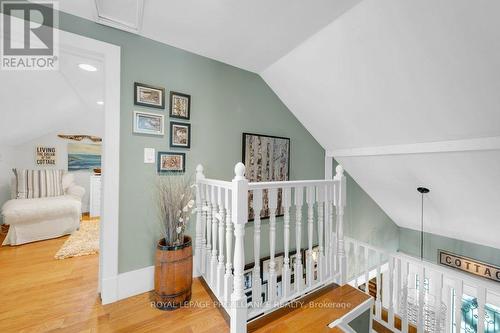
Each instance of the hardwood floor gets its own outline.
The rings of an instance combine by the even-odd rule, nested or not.
[[[151,307],[148,293],[129,298],[106,306],[101,306],[97,290],[98,254],[61,260],[54,259],[54,255],[68,237],[60,238],[12,247],[6,246],[0,248],[0,332],[142,332],[149,332],[163,330],[170,332],[229,332],[228,326],[219,312],[213,305],[209,296],[198,280],[194,280],[192,301],[199,305],[174,311],[161,311]]]

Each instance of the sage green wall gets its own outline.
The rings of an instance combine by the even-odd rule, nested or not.
[[[151,147],[159,151],[170,151],[168,143],[168,111],[133,106],[133,85],[134,81],[166,87],[167,92],[172,90],[187,93],[192,96],[191,122],[192,126],[192,147],[187,153],[187,174],[192,174],[197,163],[204,164],[206,177],[232,180],[234,165],[241,160],[241,132],[252,132],[291,137],[291,179],[315,179],[324,177],[324,151],[321,147],[289,111],[258,75],[132,34],[110,28],[61,12],[60,19],[61,29],[121,46],[121,83],[121,109],[119,259],[119,272],[124,272],[152,265],[155,245],[159,236],[155,222],[156,214],[152,190],[157,166],[143,163],[143,148]],[[132,122],[134,109],[166,114],[167,133],[163,138],[132,134]]]
[[[438,249],[446,250],[450,252],[465,256],[495,265],[500,266],[500,249],[499,249],[478,244],[428,233],[424,233],[424,256],[425,260],[435,263],[438,261]],[[420,232],[415,230],[404,228],[400,228],[400,251],[416,257],[420,257]]]
[[[399,244],[399,228],[392,220],[355,181],[346,170],[347,194],[347,203],[345,213],[344,229],[345,235],[381,248],[392,251],[397,251]],[[335,161],[334,168],[338,165]]]

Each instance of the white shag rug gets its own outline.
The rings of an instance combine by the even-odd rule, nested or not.
[[[95,254],[99,252],[99,220],[91,220],[87,221],[81,221],[79,229],[72,234],[70,236],[55,255],[55,259],[63,259],[80,256]]]

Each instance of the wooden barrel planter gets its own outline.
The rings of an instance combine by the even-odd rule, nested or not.
[[[155,272],[155,278],[154,282],[155,286],[154,297],[154,301],[157,308],[164,310],[173,310],[190,301],[191,297],[192,277],[192,242],[190,236],[184,236],[184,244],[173,246],[166,246],[164,238],[159,242],[156,249]]]

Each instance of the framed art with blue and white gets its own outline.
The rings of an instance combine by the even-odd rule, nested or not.
[[[170,152],[158,152],[157,165],[157,169],[158,173],[165,173],[178,172],[185,173],[185,159],[186,153]]]

